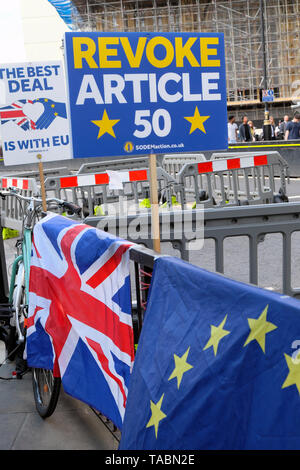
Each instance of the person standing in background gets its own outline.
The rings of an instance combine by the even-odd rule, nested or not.
[[[237,137],[238,127],[235,121],[235,117],[233,116],[229,116],[228,129],[228,142],[231,143],[236,143],[237,141]]]
[[[280,124],[279,127],[279,133],[278,137],[282,140],[285,138],[285,134],[287,125],[289,122],[289,116],[285,114],[284,119]]]
[[[275,128],[276,130],[276,125],[274,119],[273,115],[272,117],[271,115],[269,119],[270,120],[271,130],[271,140],[275,140],[276,139]]]
[[[287,127],[286,125],[285,140],[287,140],[300,139],[300,114],[297,110],[294,114],[294,117],[292,121],[288,122]]]
[[[252,137],[250,128],[248,122],[248,118],[245,114],[243,117],[241,125],[239,127],[239,137],[241,141],[248,142],[252,141]]]
[[[249,121],[248,124],[249,125],[252,139],[252,141],[255,141],[255,128],[252,121]]]

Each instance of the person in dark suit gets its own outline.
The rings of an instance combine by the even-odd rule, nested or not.
[[[245,116],[243,116],[241,125],[239,127],[239,136],[240,140],[244,142],[248,142],[252,141],[252,136],[250,127],[248,123],[248,118],[245,114]]]
[[[280,124],[279,127],[279,135],[278,137],[282,140],[284,140],[285,136],[286,129],[289,122],[289,116],[285,114],[284,119]]]

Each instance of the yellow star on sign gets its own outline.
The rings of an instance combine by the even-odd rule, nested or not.
[[[251,330],[249,335],[244,345],[245,346],[251,342],[251,341],[256,340],[259,344],[263,352],[265,353],[265,340],[266,334],[272,331],[277,328],[277,326],[267,321],[266,316],[267,318],[268,305],[267,305],[258,319],[248,318],[248,322]]]
[[[155,435],[157,439],[158,428],[160,421],[166,417],[167,415],[162,412],[161,410],[162,402],[164,397],[164,393],[156,404],[154,403],[150,400],[150,405],[152,414],[150,419],[146,426],[146,428],[153,426],[155,427]]]
[[[292,385],[296,385],[299,394],[300,396],[300,365],[299,360],[296,360],[286,354],[284,354],[289,370],[288,376],[282,386],[283,389]]]
[[[113,128],[114,125],[120,121],[119,119],[109,119],[106,110],[104,110],[103,115],[101,120],[96,120],[90,121],[94,124],[99,127],[99,132],[97,138],[98,139],[106,133],[107,133],[116,138]]]
[[[224,329],[223,328],[227,319],[227,315],[226,315],[222,322],[217,327],[213,325],[211,325],[211,336],[209,340],[203,349],[204,350],[205,350],[212,346],[214,351],[214,355],[216,356],[220,340],[224,337],[230,333],[231,332]]]
[[[179,389],[180,384],[184,373],[194,367],[186,362],[186,361],[190,348],[190,346],[181,358],[175,354],[174,355],[175,367],[173,371],[168,380],[169,381],[174,378],[176,377],[177,379],[177,388]]]
[[[189,117],[184,117],[184,119],[185,119],[191,123],[190,131],[189,134],[193,133],[196,129],[198,129],[206,134],[206,131],[203,124],[206,120],[210,118],[210,116],[200,116],[200,114],[197,105],[194,112],[194,115]]]

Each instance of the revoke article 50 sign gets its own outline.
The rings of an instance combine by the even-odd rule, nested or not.
[[[65,42],[73,153],[75,158],[88,157],[132,155],[136,154],[180,152],[223,149],[227,149],[227,119],[224,39],[223,34],[211,33],[98,33],[66,33]]]

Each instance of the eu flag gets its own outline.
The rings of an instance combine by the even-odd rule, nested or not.
[[[123,426],[120,449],[172,450],[177,449],[300,449],[300,301],[285,296],[234,281],[217,274],[211,273],[177,259],[161,256],[155,263],[146,313],[133,370]]]

